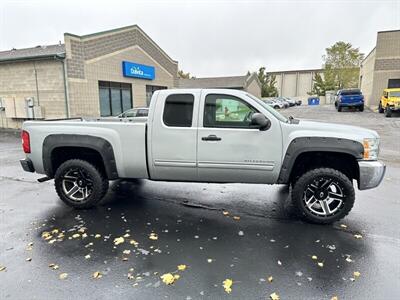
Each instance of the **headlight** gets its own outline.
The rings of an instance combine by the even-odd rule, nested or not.
[[[366,138],[363,140],[364,154],[364,160],[376,160],[378,159],[379,151],[379,139],[377,138]]]

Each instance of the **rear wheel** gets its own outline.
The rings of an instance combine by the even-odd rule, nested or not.
[[[339,104],[337,107],[338,112],[341,112],[342,110],[342,108]]]
[[[386,107],[384,111],[385,115],[385,117],[389,117],[388,118],[392,116],[392,110],[388,107]]]
[[[364,111],[364,105],[362,105],[359,107],[359,111],[362,112]]]
[[[108,190],[108,180],[100,170],[90,163],[86,161],[77,159],[71,159],[60,165],[55,174],[55,189],[61,200],[68,205],[75,208],[88,208],[96,205],[101,200]]]
[[[321,224],[329,224],[339,220],[346,216],[350,211],[354,205],[355,195],[354,188],[351,181],[346,175],[334,169],[328,168],[319,168],[307,172],[301,176],[293,186],[292,193],[292,201],[299,215],[304,219],[309,222]]]
[[[384,110],[382,106],[382,104],[380,101],[378,108],[379,113],[384,113]]]

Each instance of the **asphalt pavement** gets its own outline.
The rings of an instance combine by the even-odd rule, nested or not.
[[[385,179],[377,189],[356,192],[356,202],[352,211],[344,220],[328,226],[307,224],[295,218],[290,201],[290,189],[284,186],[153,182],[145,180],[115,181],[101,205],[92,210],[74,210],[63,204],[56,195],[52,181],[41,183],[36,182],[40,175],[23,172],[17,160],[23,157],[19,136],[0,131],[0,299],[268,299],[274,292],[282,299],[330,299],[336,295],[339,299],[400,299],[400,231],[398,223],[400,214],[400,118],[387,119],[371,111],[338,113],[330,106],[316,107],[297,107],[284,110],[283,114],[312,119],[358,125],[377,130],[382,136],[382,158],[388,167]],[[166,285],[160,277],[165,274],[171,274],[174,281],[172,285]],[[222,282],[227,279],[232,279],[231,293],[226,292]]]

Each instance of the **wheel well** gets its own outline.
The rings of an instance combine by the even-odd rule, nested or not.
[[[51,162],[53,173],[57,170],[60,165],[66,161],[72,159],[81,159],[87,161],[97,167],[103,174],[107,175],[103,159],[99,152],[93,149],[85,147],[77,147],[66,146],[62,147],[58,147],[54,149],[51,153]]]
[[[301,153],[296,159],[291,172],[290,177],[290,182],[295,182],[301,175],[310,170],[317,168],[323,167],[327,168],[331,168],[339,171],[346,175],[350,180],[354,179],[359,180],[359,169],[357,161],[355,157],[350,154],[345,153],[331,152],[323,152],[309,152]]]

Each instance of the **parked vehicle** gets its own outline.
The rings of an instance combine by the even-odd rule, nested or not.
[[[287,102],[284,98],[280,97],[276,97],[278,98],[274,98],[274,101],[281,103],[284,107],[284,108],[288,108],[290,106],[289,102]]]
[[[387,117],[391,117],[393,111],[400,111],[400,88],[392,88],[388,89],[384,89],[379,105],[379,113],[385,113],[386,118]]]
[[[266,104],[275,109],[280,109],[284,108],[284,105],[280,102],[279,102],[272,100],[263,100]]]
[[[121,178],[143,178],[152,180],[233,183],[286,184],[292,185],[291,197],[298,214],[310,222],[325,224],[334,222],[346,216],[352,208],[355,200],[353,180],[357,181],[360,191],[378,186],[384,177],[385,165],[378,160],[379,146],[379,135],[374,131],[358,127],[286,118],[261,100],[243,91],[228,89],[177,89],[156,91],[152,96],[148,120],[141,122],[132,122],[128,120],[90,120],[28,121],[23,123],[22,146],[27,158],[21,160],[22,168],[26,171],[47,175],[40,182],[54,178],[55,188],[62,201],[75,208],[87,208],[96,205],[107,192],[109,181]]]
[[[356,108],[360,111],[364,111],[364,97],[359,89],[342,89],[337,92],[335,103],[335,106],[338,112],[341,112],[343,107],[352,107]]]
[[[124,111],[124,112],[117,116],[119,118],[124,118],[141,117],[147,117],[149,109],[146,107],[142,107],[140,108],[135,108]]]
[[[287,102],[288,102],[290,107],[291,107],[296,105],[296,101],[293,99],[286,97],[282,97],[282,99],[283,99]]]
[[[298,106],[302,105],[302,100],[297,99],[295,100],[296,102],[297,107]]]
[[[308,104],[309,105],[319,105],[320,103],[320,98],[317,96],[311,96],[310,98],[309,96],[307,100]]]

